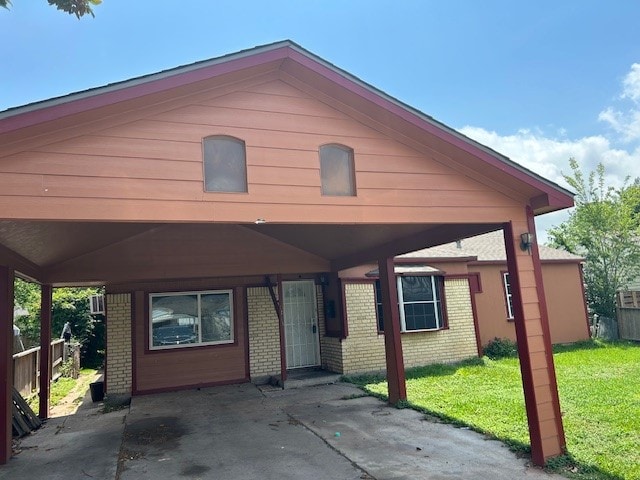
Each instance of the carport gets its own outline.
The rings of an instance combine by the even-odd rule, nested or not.
[[[319,275],[335,276],[339,270],[377,260],[382,288],[387,371],[391,404],[406,397],[393,259],[397,255],[501,228],[505,237],[533,458],[537,465],[562,452],[565,447],[538,254],[533,216],[572,206],[570,193],[341,70],[291,42],[286,41],[14,109],[0,113],[0,336],[2,343],[0,396],[5,399],[0,417],[0,464],[11,457],[11,354],[14,274],[42,284],[42,359],[50,340],[52,287],[68,285],[105,285],[108,292],[130,294],[131,317],[148,318],[149,284],[186,290],[230,283],[240,299],[245,289],[269,276],[281,290],[283,279]],[[212,136],[242,144],[245,156],[245,187],[232,191],[208,188],[204,141]],[[351,155],[351,192],[324,194],[325,173],[318,161],[319,148],[335,144]],[[150,345],[129,341],[149,334],[142,325],[130,325],[128,349],[107,348],[107,368],[133,377],[133,395],[143,356]],[[48,417],[48,365],[42,363],[40,417]],[[249,354],[246,330],[238,329],[234,341],[243,362]],[[188,368],[190,359],[214,349],[195,349],[180,358]],[[233,307],[240,313],[244,307],[240,300]]]

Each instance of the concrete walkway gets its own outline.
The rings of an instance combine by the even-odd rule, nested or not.
[[[0,470],[0,479],[113,479],[117,480],[160,479],[354,479],[468,479],[489,478],[496,480],[561,478],[527,466],[527,459],[519,459],[500,443],[467,430],[429,421],[416,411],[392,409],[373,397],[362,397],[362,392],[352,385],[340,384],[284,390],[266,388],[262,391],[253,385],[247,384],[135,397],[129,409],[101,415],[90,401],[76,415],[50,420],[44,428],[20,442],[21,452]]]

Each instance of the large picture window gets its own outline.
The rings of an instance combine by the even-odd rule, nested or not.
[[[441,300],[443,281],[441,276],[397,276],[397,289],[401,328],[401,332],[438,330],[446,327]],[[378,330],[383,332],[383,313],[380,281],[376,280],[375,286],[376,306],[378,317]]]
[[[355,177],[353,149],[339,145],[331,144],[321,146],[319,150],[322,194],[330,196],[356,196]]]
[[[245,143],[241,140],[232,137],[222,136],[212,136],[203,139],[204,175],[205,191],[212,192],[247,192],[247,171],[246,162]]]
[[[234,343],[233,306],[233,296],[231,290],[167,293],[155,293],[150,295],[150,349],[159,349],[187,347],[202,345],[212,345]]]

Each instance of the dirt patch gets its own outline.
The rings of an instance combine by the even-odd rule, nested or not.
[[[198,477],[206,473],[211,470],[211,467],[206,466],[202,465],[192,465],[185,468],[180,472],[181,476],[188,477]]]
[[[124,436],[124,440],[127,446],[148,446],[155,447],[159,449],[172,449],[176,447],[178,442],[182,436],[186,434],[186,430],[180,423],[178,417],[156,417],[139,420],[126,425]]]

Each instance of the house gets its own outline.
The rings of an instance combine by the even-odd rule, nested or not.
[[[0,112],[0,303],[1,375],[0,464],[11,455],[10,356],[13,278],[16,274],[42,284],[42,335],[40,416],[48,416],[48,352],[52,287],[68,285],[105,285],[106,294],[107,359],[105,377],[107,395],[132,395],[247,381],[276,372],[284,381],[288,369],[338,360],[340,346],[354,336],[352,305],[342,302],[340,273],[373,261],[379,271],[379,305],[366,305],[381,312],[390,403],[406,398],[403,349],[399,300],[400,293],[394,271],[394,256],[500,229],[504,238],[534,463],[561,453],[565,444],[552,355],[546,303],[537,244],[521,243],[535,234],[534,216],[574,205],[571,193],[391,97],[289,41],[285,41]],[[444,278],[448,305],[470,303],[468,291],[478,290],[474,274]],[[455,335],[454,321],[441,316],[434,335]],[[433,302],[411,321],[432,322],[437,305]],[[343,321],[345,308],[352,324]]]
[[[402,293],[411,282],[420,287],[419,293],[425,298],[399,299],[403,354],[405,367],[419,366],[432,363],[457,361],[482,354],[482,348],[495,337],[516,340],[514,314],[504,241],[502,232],[496,231],[404,254],[395,258],[395,269],[398,293]],[[339,344],[322,350],[332,353],[323,355],[323,366],[328,369],[348,374],[380,370],[385,368],[384,331],[380,306],[380,285],[377,268],[374,264],[367,264],[339,272],[346,333]],[[540,256],[552,343],[568,343],[589,339],[589,330],[581,268],[582,258],[564,251],[544,246],[538,246]],[[423,322],[416,322],[412,311],[416,305],[430,309]]]

